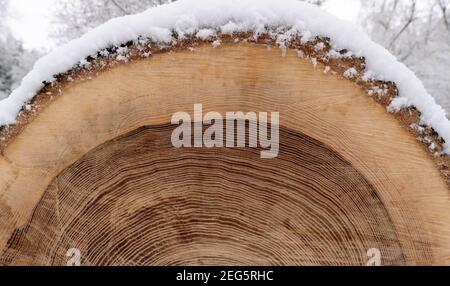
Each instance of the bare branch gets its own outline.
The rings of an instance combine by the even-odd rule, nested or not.
[[[130,14],[129,11],[128,11],[115,0],[111,0],[112,3],[123,12],[124,15],[126,15]]]
[[[447,13],[449,9],[450,1],[446,0],[437,0],[439,6],[443,15],[443,19],[446,29],[450,31],[450,21],[447,17]]]
[[[416,19],[416,0],[413,0],[412,3],[410,14],[410,15],[407,20],[407,21],[397,34],[394,36],[389,46],[392,48],[394,44],[407,29]]]

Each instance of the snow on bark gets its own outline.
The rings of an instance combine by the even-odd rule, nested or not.
[[[421,113],[421,123],[432,127],[445,141],[445,152],[450,155],[450,124],[443,109],[435,101],[415,74],[380,45],[374,43],[357,27],[348,22],[342,21],[315,6],[294,0],[179,0],[177,2],[152,8],[142,13],[113,19],[79,38],[58,48],[38,61],[31,72],[24,78],[21,85],[7,98],[0,102],[0,126],[13,124],[20,110],[43,86],[44,82],[55,82],[54,76],[63,73],[80,64],[88,57],[113,45],[118,45],[144,37],[163,46],[168,46],[185,37],[196,36],[201,39],[212,37],[218,33],[229,34],[236,32],[251,32],[256,35],[281,30],[286,31],[280,41],[287,41],[297,36],[303,44],[317,37],[330,37],[333,50],[329,52],[331,57],[344,57],[335,51],[347,49],[350,55],[365,57],[366,67],[364,78],[376,79],[395,82],[399,91],[399,97],[393,100],[389,110],[395,112],[410,106],[415,106]],[[356,69],[346,71],[347,77],[354,77],[357,73]],[[126,56],[122,55],[119,60],[126,61]],[[217,48],[221,42],[213,42]],[[324,48],[320,45],[315,48],[319,50]],[[174,32],[179,37],[174,39]]]

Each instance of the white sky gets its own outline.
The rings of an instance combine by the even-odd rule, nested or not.
[[[11,5],[10,18],[12,29],[16,36],[23,40],[24,46],[27,49],[31,49],[48,50],[54,47],[54,43],[50,40],[49,35],[51,28],[51,24],[50,19],[52,11],[52,5],[54,0],[12,0]],[[324,7],[324,9],[342,19],[351,21],[356,23],[357,18],[360,8],[360,0],[329,0]]]
[[[50,21],[52,4],[53,0],[14,0],[10,2],[10,21],[12,30],[17,37],[23,40],[24,46],[27,49],[48,49],[52,47],[52,43],[49,39],[49,33],[51,29],[51,25]]]
[[[330,0],[325,3],[323,7],[325,10],[341,19],[350,21],[357,24],[357,18],[361,8],[361,4],[360,0]]]

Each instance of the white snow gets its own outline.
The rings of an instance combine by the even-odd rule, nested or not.
[[[220,46],[221,45],[221,41],[219,40],[215,40],[212,44],[213,47],[216,48]]]
[[[203,40],[207,40],[207,39],[212,37],[215,36],[216,32],[214,29],[202,29],[197,32],[196,37]]]
[[[141,35],[161,44],[169,45],[177,41],[172,36],[174,30],[181,39],[193,35],[203,39],[212,36],[217,32],[228,33],[248,31],[257,34],[278,32],[288,40],[293,37],[300,37],[303,44],[317,36],[329,37],[334,50],[348,49],[354,55],[366,57],[367,72],[372,78],[396,82],[400,96],[393,101],[389,109],[394,112],[409,106],[415,106],[421,113],[421,124],[427,125],[435,129],[445,141],[445,152],[450,155],[450,123],[444,111],[427,91],[416,75],[380,45],[374,43],[360,30],[350,22],[342,21],[313,5],[294,0],[180,0],[173,3],[156,7],[139,14],[113,19],[86,34],[80,38],[58,48],[38,61],[31,72],[24,78],[21,85],[7,98],[0,102],[0,126],[14,123],[20,110],[43,86],[43,82],[54,82],[54,75],[66,72],[89,56],[109,47],[135,40]],[[341,57],[336,53],[331,54],[336,57]]]
[[[354,68],[349,68],[351,69],[346,70],[343,75],[345,76],[343,77],[349,78],[353,78],[357,76],[358,75],[358,71]]]
[[[322,42],[320,42],[316,44],[314,48],[316,51],[320,51],[324,49],[325,48],[325,44]]]

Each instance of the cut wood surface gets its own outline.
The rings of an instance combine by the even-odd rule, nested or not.
[[[206,44],[192,51],[180,51],[155,55],[151,58],[117,66],[88,81],[76,81],[36,116],[4,149],[0,161],[0,263],[7,265],[66,265],[68,248],[79,248],[85,265],[180,265],[191,264],[222,265],[366,265],[368,248],[379,248],[385,265],[425,265],[450,264],[450,200],[448,187],[431,157],[400,122],[348,80],[323,72],[291,51],[283,56],[280,50],[254,44],[223,44],[219,49]],[[173,127],[169,125],[172,114],[179,111],[192,112],[195,103],[202,103],[204,112],[251,111],[280,112],[280,157],[263,161],[255,149],[202,148],[178,149],[171,146],[170,137]]]

